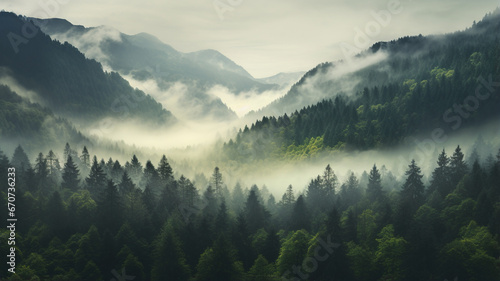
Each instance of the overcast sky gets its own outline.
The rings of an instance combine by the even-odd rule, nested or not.
[[[71,0],[0,0],[0,8],[28,16],[65,18],[75,24],[90,26],[108,25],[128,34],[144,32],[151,33],[180,51],[187,52],[205,49],[216,49],[243,67],[255,77],[259,78],[273,75],[279,72],[306,71],[322,62],[342,59],[341,42],[364,48],[366,44],[384,40],[389,40],[408,35],[444,33],[464,29],[482,18],[487,12],[492,11],[499,5],[499,0],[433,0],[361,0],[357,1],[337,0],[215,0],[151,0],[147,1],[127,0],[87,0],[83,1]],[[378,24],[373,13],[380,11],[391,18],[383,17]],[[372,33],[363,38],[359,30]]]

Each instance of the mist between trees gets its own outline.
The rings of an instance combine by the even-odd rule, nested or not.
[[[18,268],[13,276],[3,268],[1,274],[5,280],[111,280],[122,273],[130,280],[180,280],[454,280],[498,280],[500,272],[498,267],[500,222],[500,151],[493,157],[494,150],[487,151],[489,158],[474,150],[466,157],[459,146],[452,152],[443,151],[434,157],[437,165],[429,177],[429,183],[424,185],[422,172],[415,160],[408,163],[402,183],[395,186],[387,186],[386,173],[374,165],[368,173],[358,178],[353,172],[343,183],[329,164],[320,175],[312,178],[304,190],[290,185],[282,190],[282,196],[276,199],[265,186],[244,187],[238,184],[228,189],[224,170],[215,167],[210,179],[197,178],[203,186],[183,176],[177,176],[164,155],[156,166],[149,160],[143,165],[135,155],[123,165],[117,160],[100,161],[84,147],[79,154],[67,144],[61,162],[52,150],[45,155],[40,152],[33,164],[20,145],[11,158],[0,152],[0,166],[2,180],[6,180],[8,167],[15,167],[17,176],[16,207],[19,223],[17,233]],[[0,204],[6,209],[6,195],[3,189]],[[8,244],[2,243],[0,247],[5,251]],[[0,236],[8,235],[4,228]],[[1,212],[5,222],[7,213]]]

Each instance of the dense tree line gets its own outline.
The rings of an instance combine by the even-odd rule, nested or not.
[[[294,113],[265,117],[239,132],[237,136],[223,146],[226,158],[243,162],[262,159],[269,155],[289,159],[303,159],[322,151],[334,149],[367,149],[387,147],[402,143],[408,136],[425,133],[440,127],[446,133],[451,133],[460,128],[484,123],[498,117],[500,102],[498,82],[500,75],[500,10],[497,10],[467,30],[441,36],[425,36],[406,37],[390,42],[380,42],[371,47],[364,55],[383,50],[388,55],[385,60],[338,79],[357,81],[353,95],[348,95],[337,89],[337,83],[348,82],[326,77],[313,79],[318,76],[324,75],[336,67],[334,63],[324,63],[307,73],[282,99],[272,104]],[[290,100],[311,98],[319,92],[332,98],[317,102],[298,110],[288,108],[287,104],[295,104]],[[315,87],[315,91],[308,93],[305,87]]]
[[[20,145],[10,159],[0,152],[0,174],[6,183],[7,167],[16,167],[17,259],[16,275],[11,275],[3,268],[1,274],[9,280],[109,280],[118,276],[135,276],[135,280],[407,280],[498,280],[500,276],[498,260],[500,253],[500,150],[496,156],[483,159],[473,155],[474,163],[468,163],[459,146],[450,156],[443,150],[436,158],[436,166],[427,187],[422,181],[423,176],[417,162],[411,161],[400,184],[389,186],[384,178],[388,174],[375,164],[371,170],[360,177],[353,173],[342,183],[330,165],[307,185],[304,191],[297,192],[292,185],[284,186],[283,195],[278,201],[264,186],[245,188],[238,184],[229,191],[222,171],[216,167],[207,187],[198,190],[192,181],[183,176],[175,178],[173,169],[164,155],[155,166],[149,159],[144,165],[134,154],[124,165],[112,159],[105,161],[91,155],[86,146],[78,153],[67,143],[63,152],[64,161],[60,161],[55,152],[39,153],[33,164]],[[6,210],[6,192],[1,190],[1,207]],[[7,243],[1,243],[0,248],[6,253]],[[0,212],[5,222],[7,212]]]

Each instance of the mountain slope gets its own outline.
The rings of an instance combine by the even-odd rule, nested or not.
[[[469,29],[444,36],[417,37],[406,37],[394,41],[377,43],[363,55],[384,53],[383,61],[351,73],[349,77],[359,79],[358,85],[353,86],[351,93],[336,92],[325,87],[338,84],[335,79],[328,80],[326,74],[339,66],[331,63],[323,64],[308,72],[285,97],[274,104],[284,107],[296,105],[288,102],[301,101],[312,91],[322,89],[335,98],[328,99],[281,117],[265,117],[239,133],[236,138],[224,146],[227,158],[242,161],[262,159],[270,155],[294,159],[302,159],[326,150],[387,148],[407,142],[410,136],[422,135],[443,138],[461,128],[484,125],[492,121],[498,123],[500,103],[500,10],[497,10]]]
[[[12,13],[0,12],[0,37],[9,39],[0,41],[0,66],[8,69],[2,73],[13,78],[26,88],[37,93],[56,114],[89,122],[93,122],[105,117],[112,117],[120,119],[128,119],[137,118],[146,123],[168,125],[176,120],[173,116],[151,97],[138,90],[131,87],[128,82],[115,72],[104,72],[101,65],[94,60],[88,59],[74,47],[67,43],[62,44],[52,40],[49,36],[38,30],[26,19]],[[24,38],[24,31],[27,27],[37,33],[31,38]]]
[[[0,85],[0,136],[3,148],[10,143],[13,146],[17,146],[20,142],[27,150],[43,149],[58,146],[62,147],[67,142],[78,144],[85,143],[89,145],[90,141],[74,128],[72,124],[66,120],[55,116],[52,111],[37,104],[31,103],[14,92],[8,87],[4,85]]]
[[[305,73],[303,72],[294,72],[286,73],[282,72],[275,75],[268,77],[256,79],[259,81],[263,83],[270,84],[275,84],[280,85],[281,88],[284,88],[289,87],[298,81]]]
[[[306,106],[314,104],[324,99],[331,99],[340,94],[351,96],[365,88],[398,83],[403,79],[413,79],[420,80],[425,79],[426,71],[435,67],[444,67],[453,68],[452,61],[454,56],[463,56],[471,53],[470,49],[494,45],[498,37],[498,27],[496,21],[498,10],[479,23],[464,31],[446,35],[422,36],[410,36],[389,42],[380,42],[375,44],[369,49],[352,58],[346,58],[340,61],[323,63],[306,73],[290,90],[285,96],[266,107],[258,114],[269,115],[281,115],[285,113],[289,114]]]
[[[87,28],[79,26],[72,26],[69,22],[59,19],[52,19],[40,20],[36,19],[41,29],[52,37],[62,42],[66,41],[75,46],[88,57],[96,60],[127,77],[138,81],[138,86],[152,79],[158,84],[160,92],[154,95],[157,100],[169,100],[169,104],[163,104],[169,107],[177,106],[183,108],[192,119],[207,117],[224,120],[237,118],[236,114],[215,96],[209,93],[211,88],[215,86],[222,86],[228,89],[230,93],[237,95],[242,92],[253,91],[260,92],[277,88],[277,85],[266,84],[256,80],[243,68],[215,50],[204,50],[196,52],[186,53],[179,52],[170,46],[161,42],[158,38],[146,33],[141,33],[134,35],[127,35],[106,26]],[[185,87],[185,92],[174,92],[177,83],[182,83]],[[197,113],[196,108],[203,108]],[[171,104],[174,99],[176,104]]]

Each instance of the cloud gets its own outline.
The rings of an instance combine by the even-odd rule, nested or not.
[[[66,33],[62,33],[53,35],[52,38],[57,40],[61,42],[67,42],[71,44],[80,50],[87,58],[94,59],[102,64],[106,64],[109,59],[107,55],[102,51],[101,46],[102,43],[108,40],[119,42],[122,42],[121,34],[119,31],[111,27],[105,26],[100,26],[95,28],[90,29],[82,35],[78,33],[74,34],[71,30]]]
[[[251,111],[255,111],[262,108],[266,106],[275,100],[285,95],[289,88],[285,88],[278,90],[271,90],[262,92],[254,91],[241,92],[237,94],[233,93],[229,89],[225,87],[220,85],[216,85],[209,89],[207,93],[214,96],[219,98],[240,117],[244,116]]]
[[[253,0],[232,1],[232,3],[240,3],[224,14],[224,20],[220,19],[214,8],[213,1],[166,1],[154,0],[147,3],[129,0],[119,1],[89,1],[72,1],[60,6],[58,12],[49,16],[69,19],[72,23],[88,26],[108,25],[119,29],[126,34],[135,34],[141,32],[151,33],[180,51],[186,52],[204,49],[216,49],[247,69],[255,77],[264,77],[285,71],[296,71],[310,69],[320,62],[337,60],[343,56],[340,50],[332,47],[341,42],[352,42],[356,27],[363,29],[367,23],[373,20],[371,12],[387,8],[389,0],[363,1],[320,0],[310,1],[289,1],[281,0],[273,1]],[[393,18],[389,25],[383,28],[373,41],[388,40],[407,35],[412,35],[450,32],[470,26],[473,20],[480,20],[484,14],[498,6],[498,1],[485,0],[475,1],[456,0],[430,1],[410,1],[400,0],[404,10]],[[16,1],[1,1],[6,9],[30,16],[41,9],[39,1],[18,0]],[[224,3],[230,3],[226,0],[218,0]]]
[[[32,103],[37,103],[43,106],[46,106],[46,102],[39,95],[39,94],[31,90],[29,90],[24,87],[20,84],[19,84],[17,80],[5,74],[5,72],[6,72],[4,68],[0,68],[0,85],[4,85],[8,86],[11,90],[20,96],[26,99]]]

